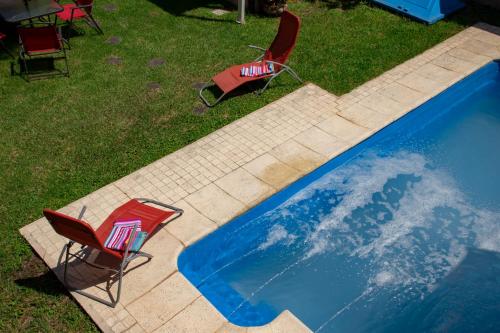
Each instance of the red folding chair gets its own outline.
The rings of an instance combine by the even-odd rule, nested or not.
[[[9,51],[4,42],[5,39],[6,41],[7,36],[1,32],[0,33],[0,47],[2,47],[7,54],[13,58],[15,58],[14,57],[10,51]]]
[[[36,77],[46,76],[49,74],[35,75],[30,74],[28,63],[29,60],[44,58],[56,60],[64,60],[65,65],[65,69],[57,72],[54,74],[69,76],[69,70],[66,52],[60,30],[55,25],[49,24],[44,24],[40,26],[30,26],[20,27],[17,29],[19,37],[19,56],[24,65],[24,71],[28,80],[31,78]]]
[[[89,224],[82,220],[86,207],[84,206],[77,219],[49,209],[44,209],[43,213],[56,232],[61,235],[69,239],[64,249],[66,253],[65,258],[63,279],[66,286],[73,291],[114,308],[119,301],[121,292],[122,278],[127,265],[133,260],[139,257],[145,257],[149,263],[153,256],[141,251],[132,252],[128,250],[133,242],[128,242],[127,248],[123,251],[118,251],[104,247],[105,242],[117,220],[132,219],[141,219],[141,231],[147,232],[148,236],[147,241],[160,224],[168,219],[170,222],[182,215],[183,210],[154,200],[146,199],[132,199],[112,212],[98,229],[94,230]],[[94,267],[111,271],[118,275],[118,283],[116,299],[109,293],[111,299],[109,301],[70,286],[67,281],[67,268],[70,257],[75,258]],[[99,265],[89,262],[83,257],[86,247],[92,248],[112,256],[120,261],[118,269]],[[70,249],[76,242],[82,245],[81,250],[75,253],[71,253]],[[134,228],[131,235],[130,240],[134,238],[136,231]],[[160,206],[162,209],[157,208],[151,205]]]
[[[103,32],[100,26],[94,18],[92,14],[94,2],[93,0],[72,0],[75,2],[72,4],[62,4],[63,11],[56,13],[56,22],[58,18],[59,19],[64,22],[66,22],[69,26],[73,25],[75,21],[82,20],[86,21],[86,23],[97,31],[98,33],[103,34]]]
[[[300,78],[289,66],[285,65],[291,53],[295,46],[300,28],[300,18],[288,11],[284,11],[281,17],[280,23],[277,34],[271,45],[267,50],[263,48],[251,45],[248,46],[265,52],[253,62],[245,64],[233,66],[218,74],[211,79],[222,92],[222,93],[212,105],[203,95],[203,91],[213,85],[209,82],[199,90],[199,96],[207,106],[211,107],[217,104],[225,95],[246,83],[257,80],[268,79],[264,87],[257,92],[257,94],[263,93],[272,81],[283,72],[287,72],[295,79],[302,82]],[[263,65],[263,63],[267,64],[271,63],[274,67],[274,71],[269,74],[253,77],[245,76],[241,76],[240,72],[243,67]]]

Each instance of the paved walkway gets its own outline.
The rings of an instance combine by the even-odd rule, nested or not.
[[[134,197],[148,197],[184,208],[185,214],[162,229],[146,244],[144,250],[154,255],[154,259],[149,263],[129,272],[124,278],[124,291],[120,303],[113,309],[73,293],[75,298],[104,332],[275,332],[309,332],[308,328],[286,310],[269,325],[256,328],[243,328],[232,325],[177,271],[177,258],[183,249],[315,168],[366,138],[493,59],[500,59],[500,28],[479,24],[454,36],[442,43],[340,97],[335,96],[312,84],[308,84],[292,93],[159,160],[60,209],[64,213],[76,216],[83,204],[88,206],[85,219],[96,228],[114,208]],[[19,230],[45,262],[60,277],[58,262],[65,240],[54,232],[43,217]],[[72,284],[104,297],[106,276],[89,266],[73,263],[73,273],[69,278]],[[107,259],[94,255],[96,261]]]

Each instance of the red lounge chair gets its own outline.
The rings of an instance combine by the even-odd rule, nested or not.
[[[94,0],[74,0],[74,4],[66,4],[62,5],[63,11],[56,13],[56,20],[59,19],[64,22],[66,22],[69,26],[73,25],[74,21],[81,20],[85,20],[89,26],[93,27],[98,33],[103,34],[102,29],[92,15]]]
[[[77,219],[49,209],[44,209],[43,213],[56,232],[61,235],[69,239],[69,241],[65,246],[66,255],[64,266],[64,284],[70,289],[85,296],[114,308],[119,301],[121,292],[121,287],[124,270],[133,259],[140,257],[144,257],[148,259],[147,263],[152,259],[152,255],[146,253],[141,251],[133,252],[129,252],[130,242],[124,252],[105,248],[104,244],[113,227],[115,221],[122,219],[132,219],[136,218],[141,219],[141,231],[148,232],[148,239],[161,223],[168,219],[173,215],[176,215],[172,220],[181,216],[184,210],[149,199],[132,199],[112,212],[98,229],[94,230],[89,224],[82,220],[86,207],[84,206]],[[67,284],[67,269],[69,257],[73,257],[90,265],[97,268],[110,270],[119,275],[118,286],[116,299],[110,294],[111,301],[105,300],[83,291],[72,288]],[[82,258],[85,247],[89,247],[108,254],[120,260],[119,268],[115,269],[90,263]],[[74,243],[78,243],[82,245],[82,250],[72,254],[70,250]],[[153,204],[169,210],[159,209],[147,204]]]
[[[19,56],[24,65],[24,71],[26,74],[28,80],[35,75],[31,75],[29,71],[28,60],[32,60],[36,58],[46,57],[48,56],[55,60],[64,60],[65,65],[65,69],[55,74],[69,76],[69,72],[66,52],[61,35],[60,30],[55,25],[47,24],[40,26],[30,26],[20,27],[17,29],[19,37]],[[41,75],[37,75],[39,78]]]
[[[267,78],[269,79],[263,88],[257,92],[259,94],[265,91],[272,80],[282,73],[287,72],[294,78],[300,82],[303,82],[299,77],[289,66],[285,65],[291,53],[295,46],[300,27],[300,18],[288,11],[284,11],[281,17],[278,32],[270,47],[266,50],[262,48],[251,45],[249,47],[258,49],[264,51],[264,54],[257,58],[254,62],[240,65],[233,66],[218,74],[211,79],[215,84],[222,91],[222,95],[211,105],[203,95],[203,91],[209,87],[212,86],[210,82],[200,89],[199,96],[207,106],[211,107],[217,104],[225,95],[246,83]],[[242,77],[240,74],[241,68],[260,64],[263,62],[274,64],[274,72],[270,74],[256,77]]]

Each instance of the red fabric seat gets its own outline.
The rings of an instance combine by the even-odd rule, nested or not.
[[[0,41],[5,40],[7,36],[1,32],[0,33]]]
[[[249,64],[236,65],[229,68],[218,74],[211,79],[225,94],[233,90],[237,87],[251,81],[258,80],[268,77],[272,76],[272,74],[255,77],[242,77],[240,74],[241,68],[253,65],[257,65],[259,63],[247,63]]]
[[[54,229],[57,233],[74,241],[83,245],[86,245],[112,255],[120,259],[124,258],[124,252],[109,249],[104,246],[105,241],[112,230],[115,221],[125,219],[137,218],[141,220],[141,231],[148,232],[148,239],[158,226],[160,224],[171,216],[177,212],[163,210],[141,203],[137,199],[132,199],[112,212],[96,231],[85,221],[48,209],[44,209],[43,213]]]
[[[63,21],[70,21],[80,19],[86,16],[87,16],[87,12],[79,8],[74,4],[66,4],[61,7],[63,7],[63,11],[56,13],[57,17]]]
[[[28,55],[36,55],[60,52],[63,48],[60,35],[59,34],[56,27],[52,25],[40,27],[22,27],[18,28],[18,32],[24,53]]]

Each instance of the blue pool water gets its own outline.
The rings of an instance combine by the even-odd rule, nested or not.
[[[315,332],[500,332],[500,63],[493,62],[478,71],[357,146],[331,161],[185,250],[179,258],[179,270],[233,323],[244,326],[258,326],[269,322],[287,308]]]

